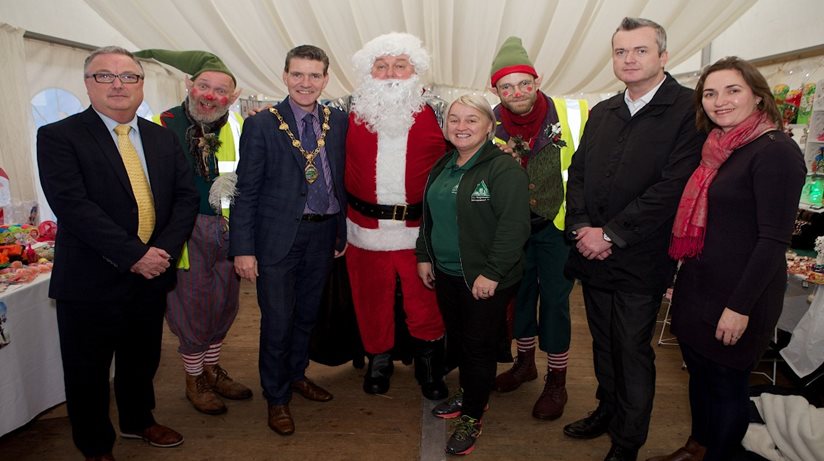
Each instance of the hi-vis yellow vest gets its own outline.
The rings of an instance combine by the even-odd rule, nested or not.
[[[230,111],[227,123],[221,129],[218,135],[221,145],[216,155],[218,163],[218,171],[222,174],[230,172],[235,172],[239,158],[239,145],[242,129],[243,119],[241,115],[236,112]],[[188,253],[188,246],[185,242],[178,263],[177,268],[187,270],[190,268]],[[228,199],[224,199],[221,209],[223,216],[228,218],[229,214],[229,204]],[[157,114],[152,117],[152,122],[162,126],[161,115]],[[188,147],[183,146],[184,150]]]
[[[560,164],[564,191],[565,195],[568,178],[568,170],[584,129],[589,114],[587,101],[583,99],[571,99],[551,98],[555,107],[561,127],[561,138],[566,145],[560,149]],[[553,223],[557,229],[564,230],[566,200],[564,199],[556,215],[553,219]],[[496,137],[494,142],[506,145],[506,141]]]

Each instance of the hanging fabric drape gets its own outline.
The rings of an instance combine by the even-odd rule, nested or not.
[[[656,19],[667,31],[671,68],[693,56],[751,7],[756,0],[674,0],[655,2],[644,0],[504,0],[479,2],[475,0],[246,0],[199,2],[191,0],[84,0],[87,4],[115,29],[140,48],[203,49],[219,55],[238,78],[240,86],[250,93],[280,99],[287,93],[281,78],[284,57],[291,47],[306,43],[319,46],[329,54],[331,78],[324,94],[333,99],[350,94],[358,81],[352,70],[351,57],[365,42],[381,34],[395,31],[411,33],[421,38],[432,57],[432,69],[427,80],[436,85],[482,90],[488,86],[490,64],[498,47],[508,35],[519,35],[539,73],[544,76],[542,91],[552,95],[612,92],[623,88],[615,79],[611,66],[610,38],[624,16]]]

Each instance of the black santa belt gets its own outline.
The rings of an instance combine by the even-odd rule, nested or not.
[[[364,201],[356,197],[350,193],[347,193],[348,200],[348,204],[354,209],[365,216],[375,219],[405,221],[411,221],[420,219],[422,215],[422,203],[411,204],[407,205],[389,205],[375,204]]]

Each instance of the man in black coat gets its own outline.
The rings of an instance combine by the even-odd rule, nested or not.
[[[174,430],[156,423],[151,413],[155,405],[152,381],[159,363],[166,294],[175,282],[174,262],[192,228],[199,201],[188,166],[173,132],[135,116],[143,97],[143,68],[132,54],[122,48],[108,47],[93,51],[85,61],[84,76],[91,107],[81,113],[39,129],[37,139],[38,164],[42,188],[58,220],[54,267],[49,292],[56,302],[68,413],[72,426],[74,443],[88,459],[111,459],[115,433],[109,417],[109,381],[111,360],[115,356],[114,384],[121,436],[145,440],[156,447],[179,446],[184,438]]]
[[[609,432],[613,444],[605,460],[635,460],[647,436],[655,385],[654,353],[650,344],[663,294],[671,280],[675,266],[667,254],[672,223],[683,188],[699,161],[703,138],[696,130],[692,91],[680,85],[663,69],[667,62],[666,33],[660,25],[645,19],[625,18],[613,36],[613,67],[616,77],[626,84],[626,91],[603,102],[594,107],[571,165],[567,193],[566,230],[576,245],[567,262],[566,273],[582,282],[588,321],[593,338],[594,368],[599,385],[596,396],[601,402],[590,416],[565,426],[564,433],[573,438],[593,438]]]

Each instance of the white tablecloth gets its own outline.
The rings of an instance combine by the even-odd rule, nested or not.
[[[792,331],[792,336],[788,345],[780,351],[781,355],[796,374],[801,378],[808,376],[824,364],[824,287],[817,287],[813,301],[804,312],[802,317],[797,322]]]
[[[807,298],[816,293],[818,285],[802,283],[802,280],[793,275],[788,278],[788,285],[785,293],[783,307],[777,326],[780,330],[791,333],[796,327],[800,320],[808,310],[810,305]]]
[[[30,284],[12,287],[0,295],[0,299],[7,307],[7,321],[3,328],[10,334],[10,343],[0,349],[0,436],[5,434],[27,423],[44,410],[65,401],[62,365],[54,300],[48,299],[48,287],[51,274],[43,274]]]

